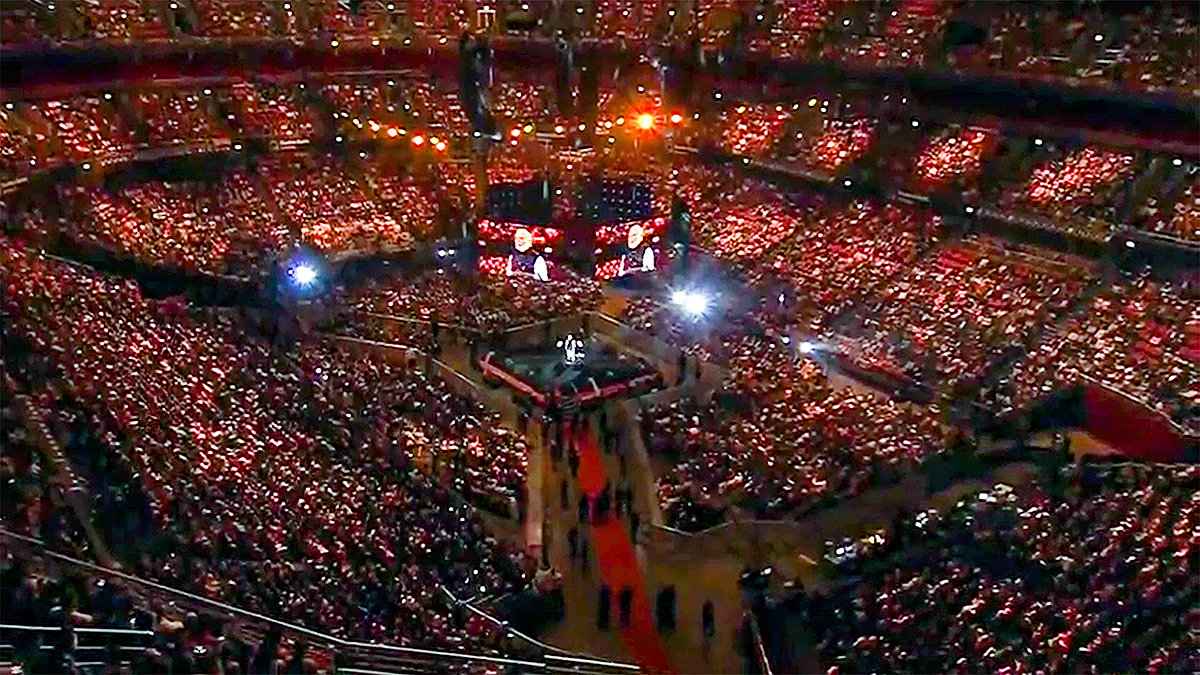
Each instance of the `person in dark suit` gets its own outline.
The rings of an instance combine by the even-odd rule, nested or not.
[[[619,595],[618,605],[619,621],[621,626],[625,627],[629,625],[631,616],[633,595],[631,587],[625,586],[621,591]]]
[[[597,627],[601,630],[607,630],[610,625],[611,603],[611,591],[607,585],[602,585],[599,591],[597,618]]]

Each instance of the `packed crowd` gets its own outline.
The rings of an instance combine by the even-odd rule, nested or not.
[[[169,555],[146,551],[133,563],[135,572],[164,583],[341,636],[479,650],[490,648],[492,636],[469,635],[463,613],[447,601],[441,587],[461,598],[500,593],[525,585],[524,561],[487,538],[472,511],[420,469],[467,450],[461,441],[480,428],[477,403],[450,394],[441,380],[412,369],[314,344],[300,344],[281,352],[250,336],[226,314],[192,315],[142,299],[136,287],[50,260],[6,239],[3,250],[6,271],[5,312],[35,353],[52,357],[65,390],[102,423],[93,433],[134,467]],[[497,480],[511,485],[513,468],[505,466]]]
[[[379,82],[331,82],[322,87],[321,92],[328,99],[337,115],[357,119],[361,117],[370,118],[396,112],[396,106],[392,101],[390,87],[386,88]]]
[[[744,220],[735,217],[727,223],[726,211],[732,209],[752,210],[766,202],[768,208],[778,211],[772,206],[783,202],[777,189],[765,182],[751,178],[742,179],[731,173],[706,165],[681,163],[674,166],[667,178],[668,184],[691,210],[695,241],[701,246],[731,257],[740,257],[740,246],[754,242],[760,226],[766,225],[775,231],[766,238],[777,241],[791,232],[787,224],[770,224],[767,218],[755,218],[751,216]]]
[[[1059,221],[1082,222],[1090,230],[1110,230],[1114,205],[1122,188],[1124,179],[1131,177],[1135,167],[1134,155],[1089,146],[1038,166],[1025,184],[1006,192],[1001,199],[1002,206],[1013,208],[1027,208],[1053,217]]]
[[[1067,467],[1057,490],[1001,487],[962,503],[946,516],[926,512],[901,525],[891,543],[856,560],[860,576],[829,594],[807,597],[808,622],[826,665],[840,673],[893,672],[1113,672],[1188,673],[1200,668],[1193,626],[1199,589],[1197,582],[1197,466],[1097,465]]]
[[[695,232],[695,241],[720,257],[735,259],[743,258],[753,260],[761,257],[763,253],[819,219],[821,200],[812,211],[799,213],[769,186],[754,180],[748,180],[727,196],[723,203],[694,208],[699,226]]]
[[[552,110],[550,99],[554,88],[547,83],[526,80],[518,82],[501,80],[495,84],[492,91],[493,99],[492,111],[500,119],[508,121],[515,125],[522,126],[529,123],[538,124],[546,121]]]
[[[466,111],[459,100],[456,88],[445,82],[436,82],[422,79],[406,81],[405,95],[407,103],[412,107],[411,114],[415,124],[433,133],[438,133],[451,138],[464,138],[469,135],[471,128]]]
[[[150,144],[155,147],[167,146],[188,143],[198,139],[210,143],[229,144],[230,133],[222,126],[211,108],[211,100],[199,90],[143,91],[131,96],[131,100],[140,118],[147,125]]]
[[[956,68],[1118,88],[1197,95],[1200,90],[1196,12],[1175,2],[1143,7],[1049,7],[988,2],[947,3],[919,0],[871,5],[814,0],[743,5],[725,0],[704,0],[686,8],[670,3],[610,0],[553,12],[532,2],[519,5],[527,33],[546,36],[564,34],[634,43],[665,39],[696,40],[705,47],[737,48],[785,59],[820,58],[857,64]],[[39,6],[35,11],[15,2],[3,14],[4,43],[32,45],[50,41],[157,41],[190,36],[227,39],[273,39],[288,37],[338,46],[340,40],[402,41],[410,45],[413,36],[445,45],[469,30],[484,31],[502,24],[495,13],[472,13],[464,6],[445,0],[418,5],[374,0],[349,5],[333,0],[299,0],[278,5],[250,0],[188,0],[167,4],[117,0]],[[966,40],[959,33],[967,25],[980,35]],[[946,30],[955,19],[957,31]]]
[[[95,92],[58,99],[27,101],[19,105],[10,101],[5,104],[5,129],[22,145],[29,148],[21,158],[28,160],[39,158],[49,163],[69,162],[80,164],[91,161],[109,163],[130,158],[135,148],[143,146],[158,148],[185,144],[229,146],[231,138],[245,135],[269,137],[281,142],[308,141],[319,129],[313,111],[300,101],[304,85],[258,85],[242,82],[227,88],[159,88],[121,93]],[[37,167],[38,161],[31,161],[29,167]]]
[[[1200,302],[1193,287],[1158,283],[1144,277],[1110,284],[1093,298],[1089,306],[1060,325],[1018,362],[1001,387],[997,403],[1003,411],[1020,410],[1073,382],[1078,376],[1086,376],[1138,397],[1184,425],[1200,429],[1200,375],[1195,364],[1200,363]]]
[[[57,194],[63,210],[59,218],[50,219],[37,210],[24,212],[23,225],[28,232],[45,237],[64,236],[129,255],[144,263],[168,265],[188,270],[242,276],[270,251],[277,250],[291,240],[288,229],[262,201],[250,175],[242,170],[232,170],[215,183],[148,181],[110,189],[78,183],[59,185]]]
[[[538,172],[534,164],[528,162],[522,154],[515,152],[502,150],[489,157],[487,169],[488,184],[491,185],[524,183],[534,179]],[[514,139],[514,144],[519,142]]]
[[[75,4],[78,14],[82,35],[105,41],[140,41],[161,40],[169,37],[164,23],[156,5],[143,3],[138,0],[114,0],[110,2],[84,2]]]
[[[662,28],[662,10],[668,4],[655,0],[642,2],[635,0],[598,0],[593,6],[585,30],[590,34],[600,38],[636,41],[645,40]]]
[[[952,13],[953,5],[932,0],[905,0],[894,5],[886,17],[875,15],[863,6],[842,16],[841,23],[834,21],[831,39],[823,45],[822,58],[854,64],[908,66],[924,66],[931,50],[941,39],[942,32]]]
[[[774,57],[784,59],[801,59],[810,55],[810,50],[832,17],[836,3],[830,0],[799,0],[795,2],[775,3],[768,7],[771,12],[769,18],[765,13],[755,14],[756,21],[769,23],[767,31],[756,30],[747,42],[749,49],[754,52],[767,53]]]
[[[772,150],[772,145],[780,140],[781,133],[790,120],[790,113],[781,105],[739,105],[723,112],[721,122],[723,149],[734,154],[754,156],[762,156]]]
[[[767,336],[764,324],[759,320],[765,318],[761,305],[768,304],[757,296],[733,299],[721,297],[709,303],[702,318],[681,312],[672,299],[644,296],[628,301],[622,319],[625,324],[665,342],[680,350],[684,354],[707,362],[724,366],[739,358],[751,360],[773,353],[762,350],[775,339]]]
[[[877,122],[869,118],[842,119],[838,118],[828,118],[823,121],[823,129],[820,135],[809,139],[799,132],[795,145],[789,147],[788,158],[803,165],[835,174],[843,168],[854,162],[866,152],[875,138]]]
[[[268,187],[281,211],[298,226],[302,240],[322,251],[335,252],[355,248],[372,248],[382,246],[410,248],[414,241],[411,233],[389,207],[370,196],[359,181],[364,180],[335,158],[304,154],[274,155],[263,159],[259,166],[262,180]],[[409,214],[409,218],[417,218],[420,214]]]
[[[43,101],[29,104],[28,108],[35,114],[48,122],[62,148],[56,155],[71,161],[82,162],[94,158],[101,158],[109,161],[126,158],[132,154],[132,148],[137,143],[133,134],[114,106],[111,94],[72,97],[68,99]]]
[[[369,163],[364,166],[364,178],[371,186],[375,194],[382,203],[387,205],[406,230],[412,233],[420,240],[433,240],[437,231],[439,204],[438,194],[432,189],[425,177],[403,172],[402,168],[385,168],[381,165]]]
[[[752,414],[745,415],[733,410],[705,409],[681,403],[653,412],[647,435],[648,449],[670,460],[670,468],[659,476],[659,494],[668,526],[695,530],[713,524],[711,514],[733,506],[760,518],[787,518],[842,497],[857,495],[872,486],[898,481],[924,457],[938,449],[943,438],[939,422],[922,407],[883,398],[879,395],[832,387],[815,363],[805,360],[797,362],[791,352],[777,346],[757,345],[750,358],[730,366],[731,376],[741,380],[726,388],[746,391],[752,398]]]
[[[1138,228],[1171,236],[1189,242],[1200,241],[1200,178],[1195,165],[1185,166],[1181,161],[1175,160],[1179,165],[1174,173],[1167,175],[1157,189],[1152,191],[1139,208],[1135,221]]]
[[[929,139],[916,160],[916,173],[919,181],[930,188],[937,188],[949,184],[967,185],[978,176],[987,157],[996,150],[999,140],[994,130],[977,127],[964,129],[953,128],[938,137]]]
[[[1111,14],[1102,11],[1080,16],[1058,7],[1041,7],[1035,12],[1023,7],[992,2],[969,2],[960,11],[961,17],[981,27],[987,33],[980,41],[955,46],[950,52],[947,63],[953,67],[991,73],[999,72],[1048,79],[1067,80],[1091,85],[1160,92],[1171,91],[1192,96],[1200,92],[1200,68],[1197,64],[1196,13],[1174,4],[1147,5],[1134,12]]]
[[[464,280],[440,273],[427,273],[416,276],[400,277],[372,282],[357,292],[351,302],[358,310],[463,328],[487,335],[517,326],[571,315],[596,308],[601,300],[599,287],[592,280],[576,277],[541,282],[522,276],[503,277],[485,276],[477,281]]]
[[[275,9],[271,3],[263,3],[252,0],[192,0],[199,19],[198,33],[206,37],[221,38],[256,37],[272,36],[276,34],[274,13]]]
[[[1064,313],[1086,285],[1086,262],[1069,260],[1066,264],[1042,260],[1051,253],[981,237],[949,245],[920,261],[839,320],[827,338],[860,366],[949,391],[984,374],[985,369],[1004,349],[1027,340],[1034,329]]]
[[[19,121],[15,112],[15,104],[9,102],[0,111],[0,177],[6,180],[28,173],[39,164],[47,154],[45,146],[48,138],[43,134],[33,134]]]
[[[1171,217],[1164,229],[1170,233],[1188,241],[1195,241],[1200,240],[1200,179],[1192,182],[1186,191],[1176,203]]]
[[[761,259],[761,269],[751,272],[751,280],[768,274],[784,278],[804,307],[792,308],[803,315],[803,308],[817,311],[819,318],[835,316],[853,300],[895,276],[911,265],[924,250],[936,243],[940,228],[940,217],[927,210],[897,202],[883,203],[860,200],[838,209],[829,209],[810,214],[803,227],[797,227],[794,234],[767,252]]]
[[[230,92],[238,109],[237,113],[241,127],[248,133],[287,142],[306,141],[313,136],[318,124],[314,113],[300,102],[299,97],[304,86],[300,84],[300,89],[270,85],[258,86],[246,83],[238,83],[231,87]]]
[[[352,7],[335,0],[323,0],[313,5],[313,11],[317,13],[321,27],[335,38],[358,38],[371,37],[378,38],[387,37],[395,27],[398,3],[381,0],[372,0],[359,3]]]

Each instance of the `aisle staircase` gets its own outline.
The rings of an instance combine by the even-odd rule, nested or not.
[[[86,479],[78,474],[68,460],[58,439],[51,428],[51,420],[46,418],[46,413],[34,403],[30,395],[22,390],[18,383],[5,373],[5,386],[14,392],[13,401],[23,424],[32,434],[37,445],[54,471],[53,483],[62,490],[64,499],[75,514],[86,535],[94,555],[105,565],[113,565],[117,562],[107,547],[103,539],[94,528]]]

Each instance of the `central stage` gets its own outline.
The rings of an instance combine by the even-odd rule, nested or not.
[[[538,405],[545,405],[552,401],[560,408],[572,408],[612,398],[641,394],[659,387],[662,379],[651,365],[637,358],[619,352],[594,338],[571,335],[550,345],[489,352],[479,359],[479,367],[487,380],[506,385]]]

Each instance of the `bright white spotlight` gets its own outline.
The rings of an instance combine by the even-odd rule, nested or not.
[[[799,351],[803,354],[812,354],[815,350],[815,346],[812,342],[804,341],[799,346]]]
[[[688,315],[694,318],[702,317],[709,310],[709,300],[703,293],[692,291],[678,291],[673,294],[673,299],[680,308]]]
[[[316,270],[311,266],[307,264],[299,264],[289,270],[290,275],[299,286],[303,287],[307,287],[311,285],[315,282],[317,275]]]

